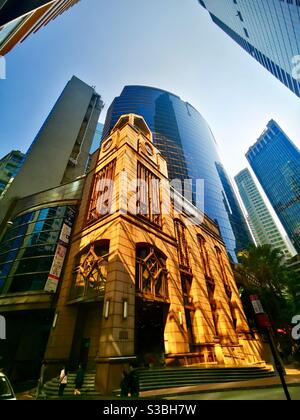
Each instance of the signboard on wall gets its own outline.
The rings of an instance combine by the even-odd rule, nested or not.
[[[257,322],[260,327],[263,328],[267,328],[271,327],[271,324],[268,316],[265,312],[261,303],[259,296],[255,295],[251,295],[250,298],[256,317]]]
[[[264,314],[265,312],[262,305],[260,300],[258,296],[256,295],[251,295],[250,298],[254,311],[256,315],[260,314]]]
[[[69,244],[71,235],[71,227],[64,223],[62,227],[61,234],[59,239],[62,243],[67,244]]]
[[[75,216],[75,210],[72,208],[68,208],[61,231],[58,244],[55,253],[50,271],[48,277],[44,290],[50,293],[56,293],[59,283],[61,275],[71,236],[72,226],[74,222]]]

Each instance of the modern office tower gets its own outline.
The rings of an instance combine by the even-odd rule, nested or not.
[[[28,151],[24,162],[4,196],[0,200],[0,225],[5,219],[9,221],[9,213],[12,209],[17,199],[43,191],[71,181],[84,174],[97,124],[103,105],[101,98],[96,92],[94,88],[89,86],[74,76],[66,86]]]
[[[19,151],[14,150],[9,153],[0,160],[0,196],[1,196],[9,184],[15,176],[19,169],[25,157],[25,155]]]
[[[214,222],[175,192],[173,202],[170,196],[167,165],[160,152],[153,144],[151,131],[140,115],[122,115],[103,143],[92,170],[87,177],[65,267],[61,288],[57,302],[55,328],[52,327],[44,359],[54,378],[65,361],[75,367],[81,362],[91,371],[96,371],[95,380],[96,388],[104,395],[112,395],[112,391],[119,387],[123,371],[133,362],[140,366],[147,364],[174,366],[200,364],[204,366],[253,366],[262,360],[262,343],[256,335],[251,335],[224,243]],[[190,222],[188,215],[192,207],[199,224]],[[137,188],[137,172],[148,187]],[[177,200],[184,204],[181,213],[174,212]],[[132,201],[132,192],[137,194]]]
[[[274,249],[280,249],[287,259],[296,254],[296,251],[288,245],[276,224],[255,183],[248,169],[243,169],[235,178],[238,188],[245,207],[248,213],[250,227],[251,227],[254,237],[258,245],[262,245],[267,244],[271,245]]]
[[[0,0],[0,55],[4,55],[10,51],[18,42],[22,42],[31,34],[36,32],[42,27],[46,25],[51,21],[78,2],[80,0],[55,0],[51,1],[39,0],[34,1],[30,0]]]
[[[199,0],[199,3],[208,10],[213,21],[217,25],[228,35],[295,94],[300,97],[300,4],[298,0]]]
[[[96,130],[91,148],[90,153],[91,154],[93,154],[100,146],[102,138],[104,125],[102,123],[98,123],[96,129]]]
[[[235,236],[234,232],[240,231],[239,239],[243,237],[248,237],[248,231],[243,233],[244,223],[233,226],[240,217],[233,214],[238,206],[237,202],[231,209],[231,194],[227,196],[228,189],[223,187],[224,176],[222,180],[219,173],[221,161],[217,149],[217,145],[210,128],[199,112],[191,105],[183,101],[177,96],[163,90],[144,86],[126,86],[119,97],[115,98],[107,113],[103,134],[104,139],[113,127],[121,115],[125,113],[136,113],[144,117],[153,134],[154,143],[167,161],[170,180],[178,179],[183,180],[188,179],[204,181],[204,209],[207,215],[218,223],[229,253],[233,261],[236,261],[236,252],[248,246],[248,239],[244,243],[240,243]],[[195,193],[195,185],[193,185],[193,201],[199,203],[203,198],[201,191],[196,198]]]
[[[300,252],[300,151],[273,119],[268,124],[266,129],[253,146],[249,150],[246,155],[247,159],[273,207],[297,252]]]

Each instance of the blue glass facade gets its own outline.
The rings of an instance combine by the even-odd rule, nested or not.
[[[94,137],[92,145],[90,150],[90,154],[94,153],[100,146],[101,140],[102,138],[104,125],[102,123],[98,123],[97,126]]]
[[[199,0],[199,3],[208,10],[213,21],[217,25],[253,57],[279,80],[298,96],[300,97],[300,0]]]
[[[280,220],[287,232],[297,252],[300,252],[300,154],[299,150],[292,142],[275,121],[271,120],[268,125],[265,131],[254,145],[249,150],[246,155],[251,166],[276,212]]]
[[[70,212],[74,211],[72,207],[65,206],[46,208],[31,212],[15,218],[7,230],[0,244],[0,293],[12,293],[32,291],[43,291],[51,268],[59,239],[63,223],[69,216]]]
[[[188,103],[184,102],[177,96],[163,90],[142,86],[126,86],[120,96],[115,98],[108,111],[103,133],[103,138],[107,137],[119,118],[123,114],[133,113],[143,116],[152,132],[154,142],[168,163],[169,179],[201,179],[205,180],[204,203],[205,213],[219,224],[220,230],[232,260],[236,261],[236,252],[246,247],[248,243],[240,243],[235,236],[234,232],[244,228],[243,224],[234,225],[237,219],[232,217],[238,204],[230,206],[231,199],[234,195],[234,191],[228,197],[228,188],[230,181],[224,188],[218,169],[221,165],[216,143],[212,133],[207,123],[198,111]],[[202,199],[194,196],[195,201]],[[247,230],[245,237],[249,236]]]

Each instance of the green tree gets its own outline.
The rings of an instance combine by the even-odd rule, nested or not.
[[[258,293],[267,312],[275,324],[280,325],[286,323],[290,323],[292,318],[295,313],[295,300],[292,291],[292,286],[295,276],[287,266],[280,250],[274,249],[269,245],[264,245],[260,246],[250,245],[248,250],[239,255],[242,269],[248,274],[255,277],[259,286],[249,288],[248,293]]]
[[[290,269],[286,264],[284,257],[279,250],[274,249],[269,245],[257,246],[251,245],[248,250],[239,255],[241,271],[251,278],[256,280],[244,285],[241,297],[251,326],[255,322],[255,318],[253,309],[248,295],[255,294],[259,295],[265,310],[269,316],[274,328],[277,340],[285,357],[293,356],[295,361],[299,358],[300,348],[293,340],[290,333],[291,329],[291,321],[294,315],[299,313],[299,291],[300,279],[298,274]]]

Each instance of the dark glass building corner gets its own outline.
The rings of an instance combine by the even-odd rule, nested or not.
[[[217,149],[217,145],[210,128],[204,118],[193,106],[171,93],[157,88],[142,86],[126,86],[119,97],[115,98],[108,111],[103,132],[103,139],[107,137],[121,115],[133,113],[143,116],[153,134],[153,140],[156,147],[160,150],[168,165],[169,179],[192,179],[193,185],[191,198],[194,204],[203,201],[201,197],[197,196],[195,188],[195,180],[204,180],[204,212],[218,224],[223,238],[232,261],[237,261],[236,253],[240,250],[245,249],[249,243],[249,233],[241,211],[228,177],[222,165]]]

